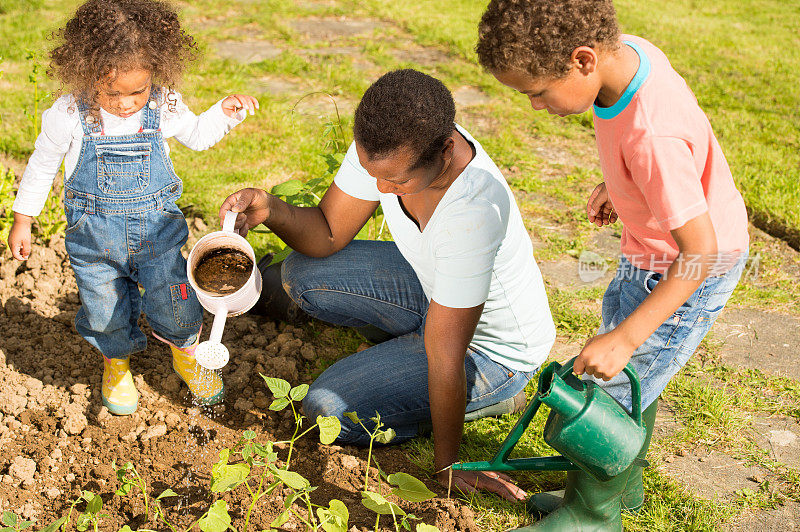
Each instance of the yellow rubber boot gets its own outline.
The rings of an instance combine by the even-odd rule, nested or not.
[[[129,359],[108,358],[104,356],[104,368],[102,390],[102,403],[114,415],[130,415],[137,410],[139,395],[135,387],[129,365]]]
[[[173,368],[189,388],[198,403],[205,405],[214,405],[224,400],[224,385],[219,372],[205,369],[197,364],[194,353],[198,344],[196,342],[187,348],[180,348],[170,345],[173,357]]]

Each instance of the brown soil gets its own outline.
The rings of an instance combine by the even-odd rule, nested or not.
[[[287,440],[294,426],[290,411],[274,412],[267,409],[272,397],[258,373],[287,379],[292,385],[310,381],[319,357],[331,359],[342,355],[330,340],[332,331],[319,323],[305,330],[247,315],[229,319],[223,340],[231,353],[231,362],[222,370],[228,396],[223,404],[209,409],[192,406],[187,390],[170,367],[168,348],[152,339],[144,352],[133,355],[130,363],[141,398],[137,413],[117,418],[100,405],[102,358],[75,331],[73,322],[79,303],[76,285],[62,241],[55,238],[48,247],[35,246],[29,260],[22,264],[3,253],[0,268],[0,508],[36,520],[36,529],[67,513],[70,500],[78,497],[84,488],[102,494],[105,517],[100,530],[118,530],[124,523],[136,527],[161,529],[154,521],[145,526],[141,496],[123,498],[113,493],[119,487],[111,464],[132,462],[145,480],[151,497],[170,487],[180,496],[164,500],[170,521],[185,528],[202,514],[213,500],[208,486],[212,464],[218,460],[220,449],[233,447],[245,429],[254,430],[259,442]],[[321,445],[313,432],[300,441],[290,468],[306,477],[317,490],[312,493],[313,502],[326,505],[333,497],[343,501],[350,510],[350,524],[357,530],[374,528],[375,515],[360,504],[367,452],[362,448]],[[373,453],[386,473],[404,471],[418,477],[443,498],[414,504],[396,500],[405,510],[444,530],[477,530],[470,508],[444,498],[446,493],[397,448],[387,447]],[[283,509],[284,491],[262,499],[251,517],[251,529],[264,529]],[[224,494],[237,529],[243,525],[250,498],[245,487]],[[301,530],[305,526],[294,516],[280,529]],[[382,529],[394,530],[390,517],[382,517]],[[286,460],[288,448],[279,446],[279,460]],[[206,331],[210,326],[211,316],[206,316]],[[139,323],[149,333],[144,318]],[[306,511],[295,504],[301,516]]]

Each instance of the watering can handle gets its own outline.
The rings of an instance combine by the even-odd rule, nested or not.
[[[637,372],[629,362],[623,370],[630,380],[632,395],[632,411],[630,416],[639,426],[643,426],[641,411],[641,387]],[[576,356],[563,365],[556,373],[562,379],[567,375],[572,372],[574,363]]]
[[[234,232],[235,223],[239,213],[231,211],[227,211],[225,215],[223,223],[222,231],[229,232]]]

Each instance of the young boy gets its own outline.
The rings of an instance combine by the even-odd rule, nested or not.
[[[658,397],[674,374],[686,363],[719,314],[737,284],[747,258],[749,241],[745,206],[712,129],[690,89],[658,48],[642,38],[620,34],[612,0],[492,0],[480,23],[477,50],[480,63],[502,83],[529,97],[532,108],[563,116],[593,109],[595,130],[604,180],[591,194],[587,206],[588,219],[599,227],[621,220],[623,224],[620,266],[602,301],[603,324],[598,334],[588,341],[574,363],[575,372],[593,377],[626,408],[631,408],[630,386],[621,370],[630,361],[642,381],[642,402],[648,435],[639,457],[644,460],[652,433]],[[548,517],[523,530],[621,530],[620,508],[636,510],[643,504],[642,467],[636,463],[609,482],[600,482],[582,471],[568,473],[564,499],[541,493],[528,504]]]

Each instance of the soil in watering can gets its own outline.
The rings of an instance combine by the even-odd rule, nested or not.
[[[240,250],[229,248],[218,248],[207,253],[199,260],[194,272],[194,278],[199,288],[213,295],[223,296],[236,292],[246,283],[252,273],[253,263],[249,256]]]

